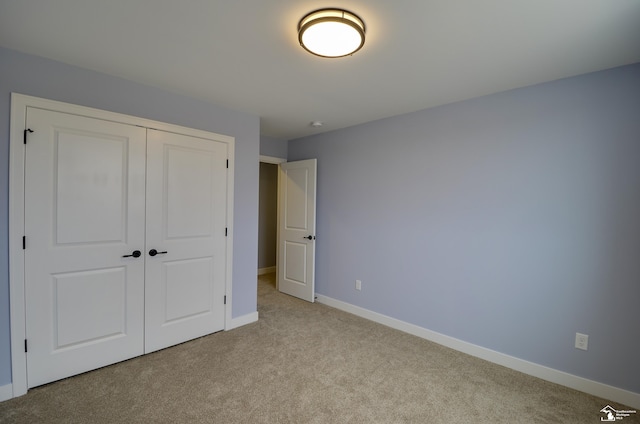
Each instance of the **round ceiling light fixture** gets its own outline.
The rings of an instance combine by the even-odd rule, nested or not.
[[[361,49],[365,41],[365,25],[361,18],[347,10],[328,8],[314,11],[303,17],[298,24],[298,38],[301,46],[312,54],[323,57],[334,58],[351,55]]]

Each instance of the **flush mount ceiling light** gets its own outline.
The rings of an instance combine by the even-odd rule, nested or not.
[[[298,25],[298,36],[301,46],[312,54],[323,57],[334,58],[350,55],[361,49],[365,41],[365,24],[357,15],[342,9],[322,9],[310,13],[301,19]]]

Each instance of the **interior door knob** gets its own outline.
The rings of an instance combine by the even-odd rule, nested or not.
[[[302,238],[310,240],[315,240],[316,237],[311,235],[309,235],[305,237]]]
[[[124,258],[128,257],[132,257],[137,258],[141,256],[141,252],[138,250],[134,250],[131,254],[127,255],[123,255],[122,257]]]
[[[155,249],[151,249],[149,252],[150,257],[151,256],[155,256],[159,254],[165,254],[168,252],[166,251],[160,251],[160,252]]]

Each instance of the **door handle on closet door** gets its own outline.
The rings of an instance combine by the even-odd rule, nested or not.
[[[160,252],[155,249],[151,249],[149,252],[150,257],[151,256],[155,256],[159,254],[165,254],[168,252],[166,251],[160,251]]]
[[[131,254],[127,255],[123,255],[122,257],[124,258],[128,257],[132,257],[137,258],[141,256],[141,252],[138,250],[134,250]]]

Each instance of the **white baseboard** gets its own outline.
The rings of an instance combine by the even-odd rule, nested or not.
[[[12,384],[6,384],[8,385],[0,386],[0,402],[13,398],[13,389]]]
[[[262,275],[276,272],[276,266],[271,266],[273,267],[259,268],[258,271],[258,275]]]
[[[253,323],[258,321],[258,311],[252,313],[235,318],[232,318],[230,324],[224,329],[227,331],[246,325]]]
[[[325,296],[317,294],[317,301],[324,304],[404,332],[426,339],[453,349],[515,370],[535,377],[603,398],[636,408],[640,408],[640,394],[615,387],[544,366],[511,356],[479,346],[381,314],[341,301]]]

